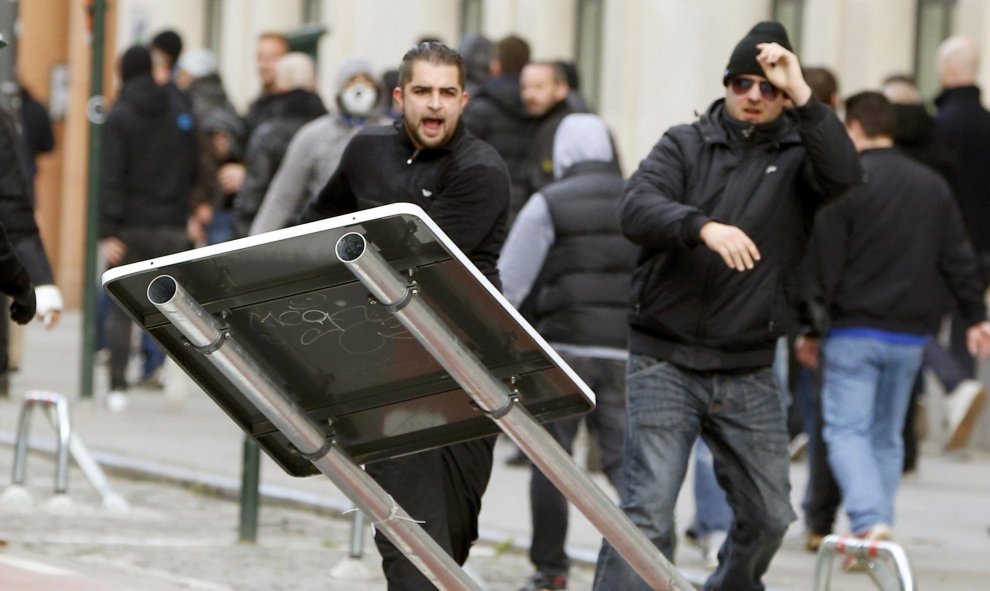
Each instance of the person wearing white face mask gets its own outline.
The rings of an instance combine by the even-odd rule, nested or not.
[[[382,114],[382,92],[377,83],[369,61],[353,56],[344,61],[339,68],[336,98],[337,109],[305,125],[293,138],[250,229],[252,235],[287,227],[296,223],[299,213],[327,182],[338,163],[345,147],[353,135],[367,124],[376,125],[385,124],[389,122]]]

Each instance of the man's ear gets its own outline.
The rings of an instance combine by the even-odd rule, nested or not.
[[[398,87],[394,87],[392,91],[392,97],[398,111],[403,112],[403,96],[402,89]]]

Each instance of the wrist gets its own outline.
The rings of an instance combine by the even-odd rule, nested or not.
[[[788,95],[796,107],[803,107],[808,103],[812,95],[811,87],[802,79],[801,82],[794,87],[787,90]]]

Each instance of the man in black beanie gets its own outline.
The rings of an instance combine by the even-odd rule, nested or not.
[[[101,251],[109,267],[145,260],[184,250],[189,247],[186,230],[190,207],[190,192],[196,176],[198,155],[192,117],[179,100],[153,81],[151,53],[143,46],[133,46],[124,53],[119,63],[123,87],[104,125],[101,170],[99,237]],[[104,403],[113,412],[126,408],[128,383],[125,375],[131,350],[131,322],[121,308],[115,306],[107,316],[106,339],[110,354],[110,389]]]
[[[619,209],[622,232],[642,249],[633,281],[633,308],[630,320],[627,413],[622,508],[668,558],[674,559],[674,508],[694,442],[700,435],[712,452],[717,480],[725,490],[735,520],[718,554],[719,565],[706,583],[705,590],[755,591],[765,589],[761,579],[795,516],[790,504],[788,438],[782,392],[772,372],[776,340],[787,329],[788,289],[804,240],[804,222],[821,202],[838,196],[862,180],[862,168],[843,126],[830,109],[813,97],[784,29],[778,22],[758,23],[734,49],[722,78],[726,92],[695,123],[671,127],[627,182]],[[600,553],[594,588],[599,591],[650,589],[606,541]]]

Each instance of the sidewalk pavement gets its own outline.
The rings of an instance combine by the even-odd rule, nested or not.
[[[27,329],[21,370],[11,380],[11,398],[0,402],[0,445],[0,469],[10,465],[9,458],[21,398],[28,389],[60,392],[73,401],[73,427],[106,470],[119,475],[151,477],[237,497],[243,437],[236,425],[207,397],[191,385],[185,397],[152,390],[133,389],[129,407],[122,413],[109,413],[97,402],[106,389],[106,369],[97,367],[97,401],[79,399],[80,315],[68,312],[57,329],[49,332],[31,324]],[[927,589],[984,590],[990,580],[990,504],[987,494],[990,477],[990,452],[970,451],[948,455],[935,451],[936,441],[926,441],[917,473],[906,478],[898,495],[895,534],[913,563],[917,587]],[[508,467],[504,462],[513,450],[501,438],[496,450],[495,466],[481,516],[483,551],[518,549],[523,557],[528,544],[529,524],[528,491],[529,468]],[[262,517],[277,503],[336,515],[350,508],[350,503],[326,477],[292,478],[265,457],[262,463]],[[799,521],[792,526],[765,579],[770,590],[811,590],[816,557],[803,549],[804,531]],[[572,509],[569,551],[577,563],[570,587],[571,591],[587,589],[601,537],[581,515]],[[702,581],[706,573],[700,554],[682,543],[675,559],[691,581]],[[865,574],[835,573],[831,588],[853,591],[877,588]],[[798,509],[807,473],[804,462],[792,463],[792,503]],[[688,475],[676,513],[681,530],[689,523],[693,509]],[[498,587],[507,589],[527,578],[529,566],[521,558],[512,569],[497,571],[509,581]],[[49,427],[36,417],[31,440],[50,450],[54,438]],[[70,493],[89,486],[78,477],[70,483]],[[612,494],[603,476],[594,474],[595,483]],[[10,481],[0,472],[0,489]],[[841,520],[837,532],[842,533],[847,525]],[[127,499],[138,506],[144,499]],[[236,535],[237,522],[228,525]]]

